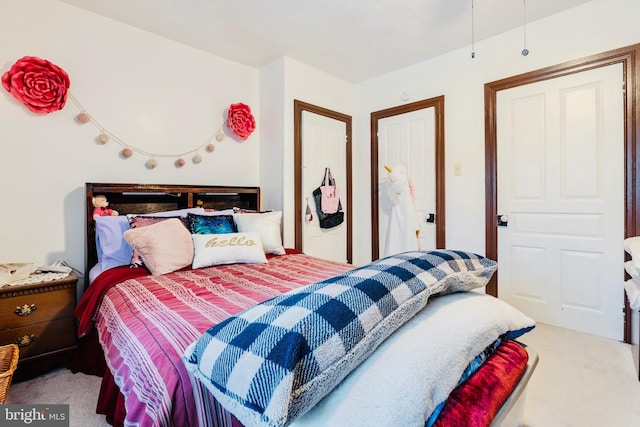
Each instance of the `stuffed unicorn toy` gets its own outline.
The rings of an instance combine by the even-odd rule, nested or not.
[[[387,175],[385,179],[386,193],[390,200],[392,205],[387,230],[385,250],[385,256],[407,251],[420,249],[418,237],[420,231],[420,227],[413,200],[412,190],[406,169],[404,165],[397,165],[392,168],[384,165]]]

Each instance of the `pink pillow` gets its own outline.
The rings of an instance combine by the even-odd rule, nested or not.
[[[130,229],[124,233],[124,238],[134,250],[138,252],[144,264],[153,275],[160,275],[175,271],[191,264],[194,256],[194,248],[191,235],[178,218],[173,218],[142,227]]]
[[[185,228],[189,229],[189,224],[186,217],[174,216],[166,216],[138,215],[128,217],[130,226],[131,229],[144,227],[150,225],[155,224],[159,222],[165,221],[170,218],[178,218],[183,224]],[[138,251],[133,248],[130,263],[132,267],[139,267],[145,265]]]

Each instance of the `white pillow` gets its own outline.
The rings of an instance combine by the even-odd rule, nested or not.
[[[630,279],[624,282],[624,286],[630,306],[632,310],[640,310],[640,284],[634,279]]]
[[[625,271],[631,276],[631,278],[635,280],[639,280],[640,273],[639,273],[634,264],[633,261],[626,261],[624,264]]]
[[[281,232],[282,211],[271,211],[260,213],[239,213],[235,215],[235,219],[239,232],[260,232],[262,243],[265,254],[283,255],[286,253],[282,243]]]
[[[267,261],[262,245],[259,233],[242,233],[213,234],[192,234],[194,250],[194,255],[192,265],[193,269],[223,264],[240,263],[266,263]]]
[[[634,267],[637,269],[640,269],[640,235],[635,237],[631,237],[624,240],[623,244],[625,251],[631,255]]]
[[[625,270],[632,278],[625,281],[624,286],[632,310],[636,310],[640,309],[640,272],[636,268],[633,261],[625,261],[624,266]]]

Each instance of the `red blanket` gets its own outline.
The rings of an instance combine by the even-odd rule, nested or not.
[[[87,289],[75,309],[75,314],[79,321],[78,332],[79,338],[88,334],[93,326],[97,310],[100,306],[104,295],[110,288],[123,281],[150,274],[146,268],[131,268],[127,266],[113,268],[105,271],[96,278]]]
[[[492,356],[470,377],[450,394],[438,418],[433,427],[451,427],[455,426],[476,427],[488,427],[517,384],[524,373],[528,360],[528,355],[525,349],[517,342],[510,340],[505,340],[498,347]]]

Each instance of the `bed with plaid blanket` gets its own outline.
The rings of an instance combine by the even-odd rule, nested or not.
[[[352,269],[350,265],[321,259],[294,252],[287,255],[272,257],[264,264],[230,264],[194,270],[188,269],[154,277],[144,268],[117,267],[104,272],[90,285],[77,307],[76,312],[80,322],[79,333],[82,337],[92,331],[97,332],[106,363],[108,373],[102,387],[99,405],[100,412],[115,418],[113,425],[137,426],[224,427],[240,425],[228,412],[223,410],[204,386],[190,375],[182,360],[185,349],[210,327],[243,310],[267,299],[291,290]]]
[[[184,356],[186,366],[212,393],[220,403],[246,425],[282,426],[302,415],[315,405],[376,349],[391,334],[424,308],[431,296],[470,290],[485,285],[496,269],[495,262],[471,253],[456,251],[418,251],[394,255],[268,300],[231,317],[206,331],[199,340],[189,346]]]

